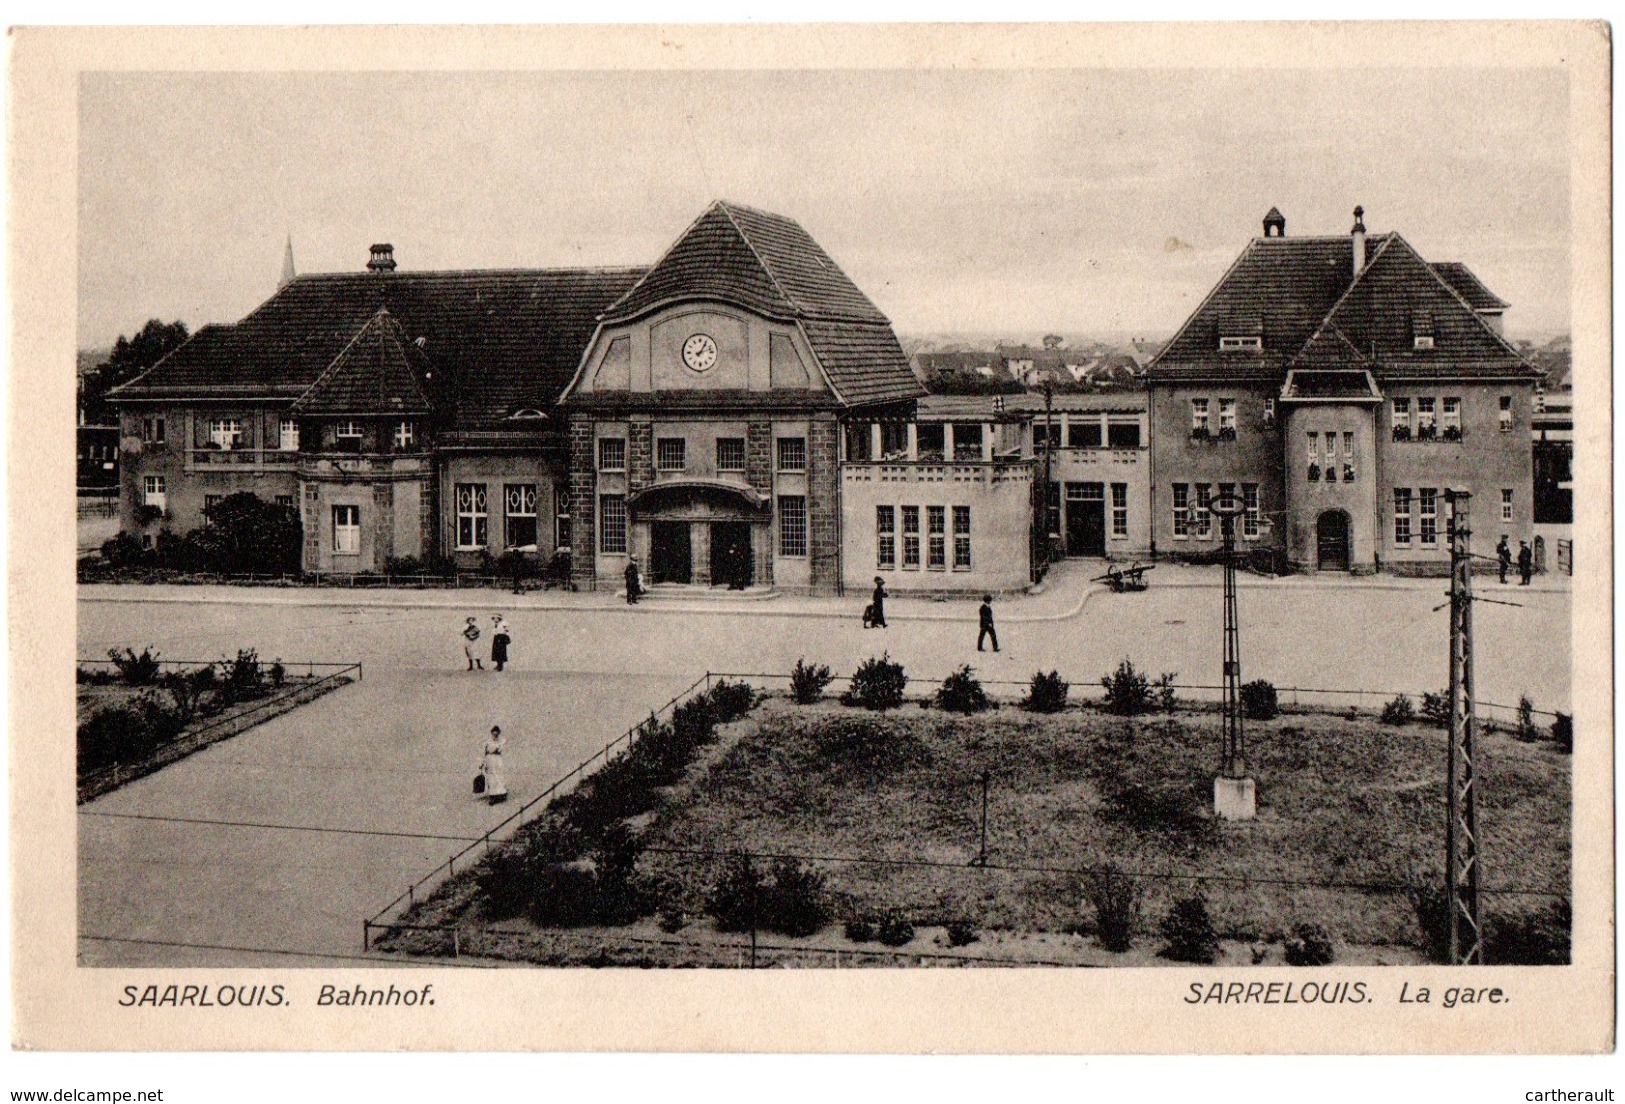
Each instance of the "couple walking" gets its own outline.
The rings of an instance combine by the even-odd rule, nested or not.
[[[508,648],[511,642],[511,637],[505,618],[501,615],[492,615],[492,625],[491,660],[495,670],[502,671],[508,659]],[[482,634],[475,617],[469,616],[461,635],[465,641],[464,649],[469,671],[485,669],[477,646]]]

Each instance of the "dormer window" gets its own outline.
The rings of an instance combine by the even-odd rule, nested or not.
[[[1260,352],[1262,347],[1261,335],[1221,335],[1219,339],[1219,351],[1224,352]]]
[[[361,422],[354,420],[346,420],[338,423],[336,427],[336,436],[341,445],[352,441],[358,446],[364,435],[364,431]]]
[[[1418,351],[1431,350],[1435,348],[1435,342],[1433,320],[1431,314],[1422,313],[1414,316],[1412,321],[1413,341],[1413,348]]]
[[[1414,336],[1414,349],[1420,351],[1435,349],[1435,342],[1434,338],[1431,334],[1427,335],[1419,334]]]

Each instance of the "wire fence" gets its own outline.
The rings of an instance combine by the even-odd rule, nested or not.
[[[416,904],[426,883],[455,872],[477,847],[488,853],[495,836],[598,762],[608,762],[629,749],[648,721],[633,726],[363,922],[363,950],[371,950],[380,932],[391,936],[390,951],[412,954],[491,957],[560,964],[755,966],[770,965],[883,965],[1086,966],[1093,951],[1078,921],[1092,884],[1111,877],[1135,885],[1135,915],[1170,909],[1181,894],[1199,891],[1212,908],[1215,926],[1232,937],[1259,938],[1260,915],[1272,941],[1297,918],[1334,916],[1357,923],[1369,942],[1415,945],[1419,921],[1418,883],[1370,860],[1353,863],[1346,878],[1301,878],[1239,872],[1045,862],[989,849],[987,773],[963,783],[971,792],[980,784],[982,799],[978,830],[974,793],[967,793],[963,847],[947,858],[939,841],[924,846],[933,853],[902,854],[921,845],[895,840],[878,845],[883,854],[839,854],[821,851],[639,845],[640,867],[655,885],[689,887],[685,911],[676,908],[675,930],[666,925],[673,907],[663,905],[659,936],[644,923],[628,930],[623,920],[585,930],[576,927],[583,906],[560,902],[574,922],[526,928],[470,923],[434,924],[385,918],[397,908]],[[704,887],[716,887],[727,866],[743,860],[766,867],[787,863],[815,872],[846,870],[825,923],[847,922],[845,939],[826,933],[813,942],[769,942],[772,920],[758,924],[753,900],[747,941],[700,923],[708,908]],[[1322,710],[1327,702],[1389,700],[1388,691],[1279,687],[1289,709]],[[1489,884],[1480,893],[1527,912],[1532,905],[1568,899],[1567,887]],[[666,716],[687,695],[718,680],[745,681],[758,689],[787,683],[791,676],[764,672],[708,672],[651,714],[651,720]],[[1179,685],[1182,712],[1198,694],[1201,707],[1216,706],[1223,693],[1219,686]],[[870,944],[879,917],[907,929],[901,945],[885,949]],[[1029,683],[992,679],[983,685],[1010,698],[1026,691]],[[874,896],[888,903],[882,909],[863,901]]]
[[[451,575],[318,572],[282,573],[242,573],[186,572],[158,569],[122,569],[106,572],[91,566],[80,570],[79,583],[120,583],[141,584],[313,587],[356,589],[498,589],[515,590],[514,575],[461,573]],[[538,578],[532,575],[522,577],[518,591],[568,588],[568,581]]]
[[[304,670],[307,677],[314,677],[318,670],[325,671],[355,670],[358,681],[362,679],[363,667],[362,662],[286,661],[277,658],[274,662],[281,663],[288,674],[296,674],[300,670]],[[160,657],[153,660],[161,674],[165,672],[189,672],[209,667],[229,666],[233,661],[230,657],[212,660],[191,659],[167,660]],[[106,672],[117,675],[119,663],[126,661],[109,658],[79,658],[76,662],[79,669],[85,672]]]

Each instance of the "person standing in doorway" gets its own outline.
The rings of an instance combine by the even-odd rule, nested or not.
[[[992,596],[984,593],[979,611],[979,631],[977,647],[977,651],[983,651],[984,640],[990,640],[993,652],[999,652],[999,648],[991,605]]]
[[[883,578],[876,575],[874,579],[875,584],[872,596],[871,615],[870,623],[872,627],[887,628],[884,606],[886,594]]]
[[[483,670],[483,663],[481,659],[476,653],[477,646],[481,633],[475,617],[471,616],[466,619],[466,625],[462,632],[465,643],[464,648],[468,671]]]
[[[1503,585],[1507,583],[1509,570],[1512,562],[1512,556],[1507,535],[1503,534],[1496,548],[1499,577],[1499,582]]]
[[[491,656],[495,669],[500,672],[504,670],[504,666],[508,659],[508,649],[511,639],[505,619],[499,614],[492,617],[493,623],[492,651]]]
[[[624,574],[627,604],[636,604],[641,594],[642,589],[638,565],[635,558],[629,557]]]
[[[490,804],[499,804],[507,800],[509,793],[506,783],[503,756],[504,743],[500,726],[493,726],[484,747],[484,752],[480,772],[485,780],[484,795]]]
[[[1532,577],[1533,567],[1533,555],[1529,543],[1525,541],[1520,541],[1520,548],[1517,560],[1521,586],[1529,586]]]

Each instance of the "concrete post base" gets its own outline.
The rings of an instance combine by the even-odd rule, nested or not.
[[[1219,776],[1214,779],[1214,814],[1223,820],[1242,821],[1254,819],[1256,812],[1256,784],[1254,778],[1231,778]]]

